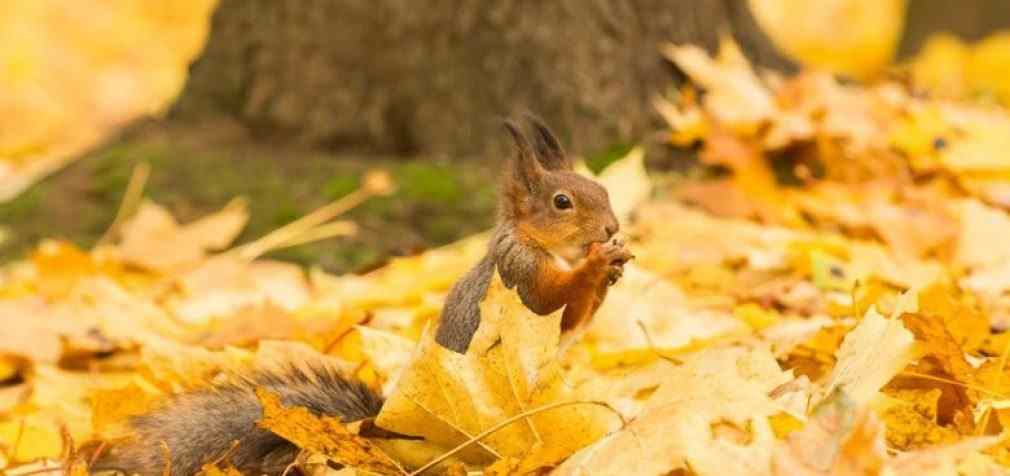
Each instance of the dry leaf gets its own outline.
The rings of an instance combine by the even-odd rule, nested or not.
[[[263,389],[257,389],[257,395],[263,406],[263,418],[258,424],[304,449],[324,455],[335,462],[354,468],[385,475],[407,474],[398,464],[380,449],[366,439],[353,433],[337,418],[315,416],[305,408],[283,406],[278,397]]]
[[[158,395],[153,394],[134,383],[121,388],[96,390],[91,397],[94,431],[99,434],[104,433],[116,425],[124,422],[127,417],[142,414],[154,408],[154,403]]]
[[[575,395],[562,379],[562,371],[557,358],[561,312],[538,317],[523,305],[514,291],[507,289],[496,274],[481,305],[481,322],[466,354],[461,356],[436,344],[430,332],[423,337],[408,368],[402,373],[395,391],[387,400],[376,422],[380,427],[405,434],[425,437],[428,441],[451,448],[523,412],[547,405],[575,401]],[[524,471],[554,464],[597,439],[619,423],[612,413],[591,404],[572,404],[532,414],[498,430],[460,453],[461,457],[473,463],[488,463],[503,455],[522,459]]]
[[[841,391],[836,391],[815,408],[810,420],[801,430],[791,433],[786,441],[776,447],[774,458],[774,475],[816,476],[864,476],[877,475],[887,458],[880,425],[870,412],[859,408]]]
[[[200,473],[204,476],[242,476],[242,473],[237,470],[234,466],[225,462],[219,462],[217,463],[204,465]]]
[[[829,377],[822,393],[825,397],[837,388],[841,390],[857,405],[867,404],[887,382],[905,367],[912,357],[913,335],[903,325],[901,320],[885,318],[874,309],[870,309],[856,327],[846,335],[836,354],[837,364]]]
[[[769,93],[743,57],[736,45],[726,40],[721,45],[719,59],[712,60],[703,49],[695,46],[665,45],[662,49],[663,54],[688,74],[695,83],[703,87],[707,92],[703,102],[706,111],[725,124],[743,129],[751,129],[763,122],[770,120],[778,111]]]
[[[358,326],[354,329],[361,337],[362,350],[368,359],[386,383],[383,394],[390,394],[399,380],[399,376],[410,363],[416,343],[394,334],[377,330],[362,326]]]
[[[694,342],[701,342],[723,336],[747,334],[748,328],[729,313],[712,309],[705,309],[694,303],[676,286],[657,275],[641,269],[633,264],[627,264],[621,281],[608,291],[608,297],[596,314],[586,337],[595,347],[598,361],[610,360],[621,361],[619,354],[636,351],[667,353],[687,346]]]
[[[915,388],[904,390],[888,390],[888,395],[896,398],[877,404],[876,410],[887,429],[886,440],[891,447],[905,451],[911,449],[922,448],[955,441],[959,436],[957,431],[948,426],[941,425],[938,421],[939,402],[942,392],[936,388],[927,389]]]
[[[274,261],[262,261],[248,262],[231,255],[223,255],[206,260],[190,271],[177,277],[181,294],[172,298],[167,302],[174,313],[189,323],[196,324],[207,323],[212,317],[228,317],[245,308],[269,305],[291,312],[305,305],[310,297],[310,290],[304,273],[297,265]]]
[[[118,247],[119,254],[125,262],[154,271],[169,272],[184,270],[201,262],[207,251],[222,249],[231,243],[245,225],[248,218],[248,209],[243,201],[233,201],[216,213],[186,225],[179,225],[166,209],[146,200],[140,206],[135,216],[123,223],[121,229],[122,239]]]
[[[1007,474],[1007,470],[998,466],[991,461],[983,458],[980,452],[998,443],[999,437],[978,437],[967,438],[957,443],[918,451],[900,454],[886,465],[882,474],[890,476],[921,476],[966,475],[978,476]]]
[[[666,474],[677,469],[687,468],[697,475],[770,474],[772,450],[774,439],[767,419],[781,410],[769,394],[772,390],[792,379],[789,373],[781,371],[768,351],[749,351],[739,348],[703,350],[687,358],[685,365],[671,370],[667,381],[650,398],[643,413],[626,427],[580,452],[551,473],[557,475],[583,474],[587,471],[595,475]],[[732,433],[742,433],[745,443],[725,438],[714,428],[723,424]]]

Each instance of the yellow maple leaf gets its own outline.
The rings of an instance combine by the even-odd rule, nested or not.
[[[611,412],[594,405],[576,403],[579,399],[562,380],[562,369],[558,355],[561,311],[540,317],[524,306],[515,291],[507,289],[496,274],[480,307],[481,322],[465,355],[458,354],[437,344],[431,332],[423,336],[408,367],[402,372],[395,390],[388,398],[376,420],[377,426],[408,435],[422,436],[430,442],[452,448],[492,428],[498,429],[460,452],[461,459],[478,464],[488,464],[499,457],[508,456],[522,459],[524,472],[554,464],[600,437],[620,423]],[[515,420],[509,420],[539,407],[550,408]]]

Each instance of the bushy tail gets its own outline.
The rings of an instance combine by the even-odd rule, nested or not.
[[[156,410],[133,418],[129,422],[133,435],[99,454],[93,470],[118,470],[128,474],[161,476],[170,465],[171,476],[190,476],[195,474],[207,463],[227,455],[227,460],[245,474],[279,474],[293,461],[298,449],[288,441],[256,425],[262,417],[262,408],[255,392],[255,388],[264,388],[278,395],[284,404],[305,407],[317,415],[339,417],[346,422],[377,416],[383,400],[360,382],[348,380],[333,369],[315,368],[304,370],[290,367],[280,372],[263,372],[241,381],[185,393],[172,397]]]

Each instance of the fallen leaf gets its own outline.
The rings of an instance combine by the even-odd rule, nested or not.
[[[790,434],[786,441],[776,447],[773,461],[774,469],[773,474],[780,475],[813,476],[864,476],[877,475],[887,459],[886,450],[879,422],[864,408],[859,408],[840,391],[836,391],[817,406],[804,428]]]
[[[747,326],[727,312],[716,309],[706,309],[698,303],[693,303],[681,289],[657,275],[641,269],[629,262],[620,282],[608,290],[608,297],[597,312],[585,337],[594,347],[597,362],[612,361],[617,362],[622,361],[621,354],[644,351],[650,354],[675,352],[691,344],[729,335],[742,335],[748,333]]]
[[[880,405],[877,411],[887,428],[886,439],[891,447],[905,451],[918,448],[923,448],[956,441],[960,434],[949,426],[941,425],[937,420],[939,402],[942,392],[936,388],[915,388],[904,390],[889,390],[887,393],[896,399]]]
[[[228,317],[210,320],[205,327],[196,332],[192,338],[187,340],[195,344],[212,349],[218,349],[229,346],[249,346],[261,340],[292,339],[298,337],[303,331],[302,323],[286,311],[268,301],[262,305],[243,308]]]
[[[179,225],[166,209],[149,201],[144,201],[134,216],[121,226],[122,239],[118,246],[119,256],[126,262],[143,268],[161,272],[172,272],[186,269],[200,263],[208,251],[221,249],[231,243],[245,225],[248,218],[248,209],[243,201],[233,201],[216,213],[186,225]]]
[[[409,365],[416,342],[411,341],[392,333],[377,330],[362,326],[356,326],[355,331],[360,335],[362,342],[362,350],[367,356],[369,361],[376,369],[386,383],[384,387],[384,394],[391,393],[398,381],[400,375]]]
[[[957,243],[956,260],[962,265],[969,268],[979,268],[984,269],[997,266],[1010,260],[1010,250],[1000,245],[1003,238],[1010,235],[1010,219],[1004,211],[987,206],[976,200],[965,200],[958,204],[961,225]]]
[[[998,441],[1000,437],[977,437],[965,439],[955,443],[918,451],[902,453],[886,464],[883,474],[898,476],[938,476],[952,474],[977,475],[993,475],[1006,474],[1006,470],[996,465],[990,460],[982,459],[980,452],[992,446]]]
[[[931,381],[920,377],[896,378],[888,388],[939,388],[942,392],[939,407],[940,422],[946,424],[956,423],[967,433],[973,428],[971,415],[980,397],[976,389],[975,368],[967,361],[962,350],[939,317],[916,314],[906,314],[900,317],[906,328],[914,334],[917,342],[916,364],[909,369],[916,374],[930,376],[939,379]],[[959,383],[953,385],[945,383],[951,381]]]
[[[177,282],[181,293],[168,299],[168,306],[177,315],[187,322],[193,324],[203,324],[215,317],[228,317],[245,308],[269,305],[275,306],[287,312],[292,312],[304,305],[310,298],[310,290],[305,276],[301,268],[294,264],[265,260],[248,262],[230,255],[223,255],[204,261],[191,270],[179,276]]]
[[[242,473],[237,470],[234,466],[225,462],[219,462],[217,463],[204,465],[200,473],[204,476],[242,476]]]
[[[478,262],[487,251],[488,234],[482,233],[416,256],[393,259],[387,266],[363,275],[347,275],[334,277],[318,271],[312,274],[311,286],[318,294],[318,301],[334,306],[366,308],[389,307],[405,305],[416,305],[431,293],[445,293],[467,270]]]
[[[258,389],[256,393],[263,407],[263,416],[258,425],[275,433],[303,449],[324,455],[333,461],[343,465],[379,474],[407,474],[392,458],[366,439],[352,432],[337,418],[316,416],[303,407],[285,407],[277,396],[264,389]]]
[[[438,346],[430,332],[423,336],[407,369],[400,375],[397,387],[387,400],[376,420],[380,427],[403,434],[423,437],[448,449],[527,411],[555,404],[562,405],[521,418],[474,443],[459,454],[461,458],[474,464],[487,464],[500,457],[509,456],[522,459],[524,472],[555,464],[577,450],[596,440],[619,423],[613,414],[588,402],[578,403],[573,392],[562,379],[558,354],[561,311],[545,316],[536,316],[523,305],[515,292],[506,288],[496,274],[480,307],[481,321],[465,356]]]
[[[770,119],[778,112],[770,94],[755,74],[737,46],[729,41],[722,41],[719,58],[713,61],[704,50],[696,46],[665,45],[661,49],[664,55],[688,74],[694,83],[699,85],[707,91],[703,103],[706,110],[720,121],[731,126],[749,130]]]
[[[706,350],[685,358],[685,365],[672,369],[668,379],[650,398],[644,411],[624,429],[610,435],[575,455],[550,474],[557,475],[582,474],[587,470],[596,475],[667,474],[677,469],[688,468],[697,475],[771,474],[771,460],[774,442],[768,417],[779,413],[780,408],[769,395],[771,390],[793,379],[788,372],[782,372],[768,351],[728,348]],[[744,432],[749,443],[743,443],[722,437],[714,428],[721,423]]]
[[[837,364],[828,378],[822,394],[824,398],[836,389],[840,389],[857,405],[867,404],[886,383],[905,367],[912,357],[913,334],[907,330],[899,319],[884,317],[874,309],[870,309],[856,327],[846,335],[836,353]]]
[[[152,393],[139,386],[135,382],[124,387],[111,389],[101,389],[94,391],[90,397],[93,417],[93,427],[95,432],[101,434],[106,432],[116,425],[123,423],[127,417],[143,414],[152,409],[158,395]]]

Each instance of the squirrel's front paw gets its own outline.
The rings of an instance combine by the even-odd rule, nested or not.
[[[622,277],[623,273],[623,264],[615,264],[613,265],[608,265],[607,270],[607,281],[608,285],[614,285]]]
[[[623,265],[634,257],[624,246],[624,242],[618,239],[615,239],[605,243],[594,243],[590,250],[588,258],[594,265],[600,266],[604,272],[606,278],[609,285],[612,285],[618,281],[623,274]]]

